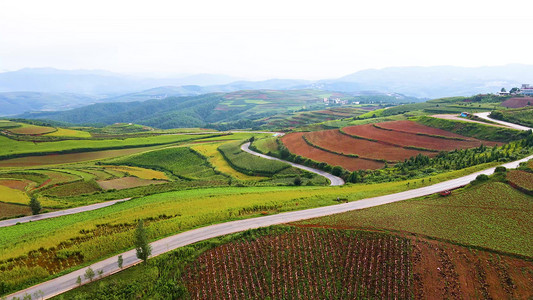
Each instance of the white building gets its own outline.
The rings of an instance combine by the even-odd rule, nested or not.
[[[522,86],[520,90],[520,94],[527,95],[533,95],[533,86],[529,84],[522,84]]]

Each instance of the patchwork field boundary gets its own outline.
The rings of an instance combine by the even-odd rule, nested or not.
[[[432,152],[437,153],[441,151],[442,150],[430,149],[421,147],[411,146],[405,146],[385,141],[362,137],[357,135],[347,133],[342,129],[344,128],[340,128],[339,131],[341,133],[352,138],[360,139],[378,143],[395,147],[402,148],[410,150],[414,150]],[[376,128],[381,130],[381,128],[374,126]],[[396,161],[388,161],[391,162],[398,162]],[[390,131],[386,129],[385,129],[383,130]],[[394,130],[389,130],[392,131]],[[408,133],[411,134],[413,133]]]
[[[132,145],[114,146],[95,148],[82,148],[68,149],[55,151],[51,151],[41,152],[43,151],[36,152],[18,153],[12,154],[0,155],[0,160],[1,160],[31,156],[44,156],[52,154],[66,154],[79,153],[100,151],[126,149],[147,147],[154,146],[168,145],[180,143],[198,139],[191,135],[191,138],[175,141],[160,143],[155,143]],[[215,134],[202,137],[198,140],[217,137],[228,135],[226,134]]]
[[[469,141],[469,139],[462,138],[456,137],[448,137],[440,135],[435,135],[423,133],[414,133],[407,131],[396,129],[392,129],[381,127],[380,128],[379,123],[373,123],[372,125],[377,128],[382,130],[399,132],[417,135],[443,139],[454,140],[465,141]]]
[[[302,135],[302,139],[310,146],[314,147],[320,150],[328,152],[334,154],[352,158],[357,158],[372,161],[381,162],[386,163],[384,162],[391,163],[397,163],[398,161],[389,160],[381,159],[374,159],[366,157],[361,156],[357,154],[348,154],[340,152],[339,152],[329,149],[316,145],[309,141],[305,135],[306,134]]]

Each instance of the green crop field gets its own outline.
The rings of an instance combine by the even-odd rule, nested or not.
[[[212,166],[208,163],[206,159],[192,149],[184,147],[175,147],[166,149],[147,152],[142,154],[117,159],[108,161],[109,164],[134,166],[166,171],[173,175],[181,178],[194,179],[224,180],[224,177],[216,174]]]
[[[452,196],[442,197],[436,195],[346,213],[299,222],[298,224],[347,228],[367,228],[398,231],[405,231],[428,236],[452,241],[467,245],[483,247],[505,252],[533,257],[533,238],[528,229],[533,227],[533,197],[522,193],[503,183],[497,182],[489,182],[483,184],[452,192]]]
[[[163,144],[168,144],[193,140],[210,137],[213,135],[159,135],[161,136],[140,137],[121,139],[97,140],[85,140],[81,143],[76,140],[68,140],[53,142],[47,142],[37,143],[22,141],[16,141],[0,135],[0,143],[2,146],[0,149],[0,157],[5,158],[20,156],[40,155],[48,153],[62,153],[85,152],[99,150],[106,150],[124,148],[129,148]]]
[[[233,142],[221,145],[218,149],[231,166],[240,171],[251,175],[255,174],[272,175],[282,170],[290,167],[291,166],[283,162],[267,160],[242,151],[240,148],[241,142]]]
[[[515,109],[501,110],[493,111],[490,116],[492,118],[501,120],[522,125],[530,127],[533,127],[533,107],[529,106],[522,108]]]

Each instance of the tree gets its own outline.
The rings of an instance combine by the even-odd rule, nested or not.
[[[91,281],[92,281],[95,275],[95,274],[94,270],[90,267],[87,269],[86,270],[84,276],[85,278],[90,280]]]
[[[144,224],[142,219],[139,219],[136,230],[135,231],[135,240],[136,254],[137,258],[142,259],[146,265],[148,257],[151,255],[151,250],[152,250],[151,246],[148,241],[146,229],[145,230]]]
[[[337,176],[341,175],[343,170],[342,167],[338,166],[336,166],[331,169],[331,173],[336,176]]]
[[[118,256],[118,260],[117,264],[118,262],[118,267],[122,269],[123,265],[123,259],[122,255],[120,255]]]
[[[520,89],[517,87],[513,87],[510,91],[511,94],[514,94],[520,92]]]
[[[99,276],[99,278],[102,278],[103,276],[103,270],[98,270],[97,272]]]
[[[294,181],[294,185],[296,186],[300,186],[302,183],[302,181],[300,177],[299,176],[295,178]]]
[[[360,181],[359,174],[357,171],[353,171],[349,176],[347,180],[349,181],[347,182],[354,183],[358,183]]]
[[[506,90],[507,89],[503,88],[502,87],[501,92],[505,93],[503,92],[506,92]]]
[[[32,211],[33,215],[38,215],[42,208],[40,203],[35,196],[32,196],[30,201],[29,205]]]
[[[81,276],[78,276],[77,280],[76,281],[77,284],[80,285],[81,285],[82,281]]]

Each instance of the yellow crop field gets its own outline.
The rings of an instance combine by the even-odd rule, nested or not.
[[[8,203],[28,204],[30,199],[29,198],[25,193],[19,190],[10,188],[6,186],[2,185],[0,185],[0,201]]]
[[[217,149],[220,145],[220,143],[215,143],[211,144],[203,144],[190,147],[208,158],[210,164],[212,165],[219,171],[240,180],[260,180],[265,179],[265,177],[255,176],[250,176],[239,172],[232,168]]]
[[[76,130],[61,128],[57,128],[57,131],[45,134],[47,136],[52,136],[69,137],[88,138],[92,135],[88,132]]]
[[[164,172],[144,168],[128,166],[106,166],[105,169],[108,169],[121,172],[128,173],[133,176],[143,179],[149,179],[170,180]]]

